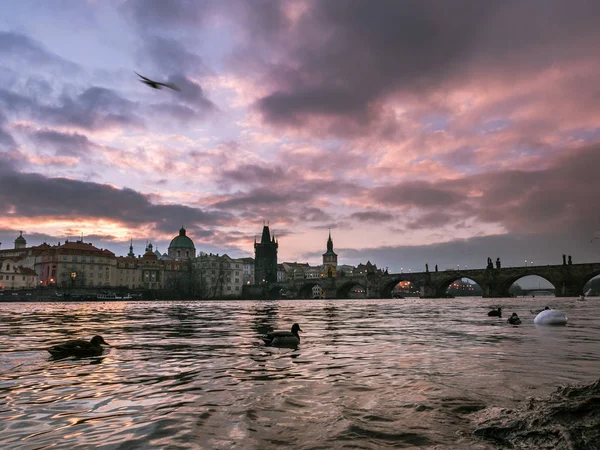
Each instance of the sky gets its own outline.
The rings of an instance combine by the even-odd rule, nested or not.
[[[484,268],[488,257],[501,259],[503,266],[562,264],[562,254],[572,255],[573,262],[600,262],[600,219],[600,2],[579,0],[479,1],[363,1],[96,0],[0,1],[0,241],[3,249],[10,248],[21,229],[30,246],[80,238],[124,256],[132,238],[136,254],[142,254],[147,240],[163,253],[183,225],[199,251],[241,257],[254,256],[253,244],[266,221],[279,241],[279,261],[320,263],[330,229],[340,265],[370,261],[391,271],[423,271],[425,266]],[[135,72],[180,87],[180,91],[152,89],[140,82]]]

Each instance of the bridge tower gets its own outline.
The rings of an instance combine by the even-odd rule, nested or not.
[[[274,236],[271,238],[269,226],[264,224],[260,243],[254,242],[255,254],[255,283],[268,282],[277,282],[277,257],[278,243]]]

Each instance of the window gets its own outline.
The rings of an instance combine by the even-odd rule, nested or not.
[[[77,260],[77,256],[72,256],[72,261],[76,262]]]

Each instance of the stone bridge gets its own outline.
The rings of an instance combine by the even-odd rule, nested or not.
[[[326,298],[348,298],[352,289],[362,288],[368,298],[392,298],[392,289],[401,281],[408,281],[420,288],[421,297],[432,298],[445,297],[447,288],[455,281],[465,278],[475,281],[483,290],[483,297],[509,297],[509,288],[516,281],[525,276],[537,275],[552,283],[556,297],[576,297],[582,293],[585,284],[600,273],[600,263],[586,263],[582,264],[571,264],[480,269],[450,270],[438,272],[420,272],[392,274],[371,274],[345,277],[292,280],[284,283],[273,283],[265,288],[265,295],[276,299],[282,291],[289,298],[312,298],[312,288],[318,284],[323,289]]]

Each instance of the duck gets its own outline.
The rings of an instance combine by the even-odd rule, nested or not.
[[[291,328],[291,331],[278,331],[270,332],[261,337],[266,346],[281,347],[296,347],[300,342],[300,338],[298,332],[302,331],[298,323],[294,323]]]
[[[521,320],[516,313],[513,312],[511,317],[507,320],[508,323],[514,325],[518,325],[522,323]]]
[[[548,306],[547,305],[544,309],[538,310],[530,310],[530,313],[534,315],[538,315],[540,312],[548,310],[550,310],[552,309]]]
[[[493,309],[493,310],[488,312],[488,316],[490,316],[501,317],[502,315],[501,311],[503,310],[499,306],[497,310]]]
[[[81,357],[98,356],[103,353],[103,347],[100,345],[109,345],[103,338],[102,336],[96,335],[89,342],[81,339],[68,341],[62,344],[56,345],[48,348],[48,352],[55,357],[65,357],[72,356]]]

